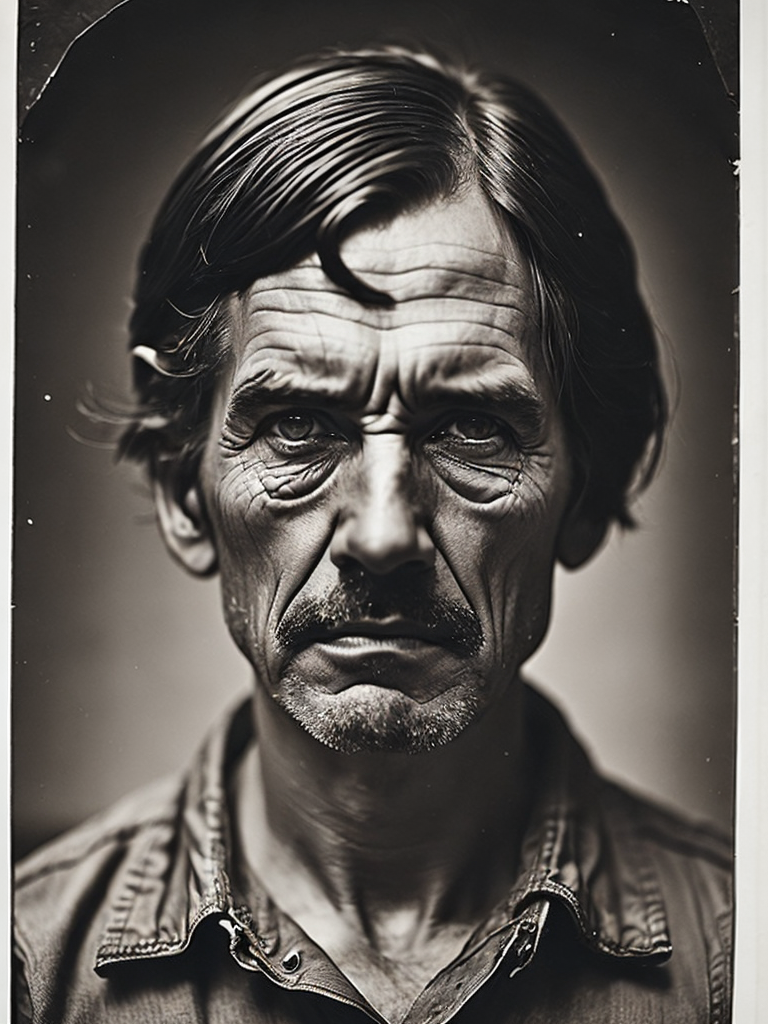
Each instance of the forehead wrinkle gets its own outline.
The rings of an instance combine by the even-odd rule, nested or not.
[[[311,347],[314,340],[324,352],[349,350],[351,341],[355,343],[355,351],[359,352],[368,344],[375,348],[379,341],[375,334],[399,330],[407,332],[432,328],[444,336],[454,327],[457,341],[470,341],[479,329],[497,332],[519,343],[536,323],[525,295],[514,294],[501,298],[495,288],[483,296],[456,294],[435,295],[420,290],[387,309],[363,306],[350,296],[321,289],[302,290],[298,295],[291,288],[271,288],[262,290],[252,289],[245,321],[246,349],[272,332],[281,332]],[[352,337],[344,332],[350,325],[357,333]],[[271,304],[264,306],[264,300],[268,296]]]
[[[412,414],[418,410],[443,405],[485,402],[500,406],[524,406],[528,414],[539,422],[545,421],[547,408],[548,380],[543,381],[543,390],[527,357],[527,348],[518,339],[515,353],[507,345],[489,341],[476,341],[466,344],[431,339],[409,345],[406,358],[400,358],[396,345],[382,344],[378,372],[371,395],[372,410],[393,412],[400,408]]]
[[[499,237],[495,239],[501,248],[488,248],[477,245],[468,239],[455,243],[434,238],[424,242],[405,243],[401,240],[392,242],[389,246],[383,241],[376,245],[367,245],[354,238],[342,247],[342,256],[350,269],[386,272],[406,272],[411,269],[431,269],[437,265],[443,269],[482,273],[496,279],[501,271],[505,275],[510,269],[519,274],[525,266],[514,245],[508,244],[506,239]],[[314,254],[296,266],[319,266],[319,258]]]
[[[296,336],[292,333],[288,340],[279,332],[268,332],[275,335],[274,339],[255,348],[245,355],[234,376],[232,391],[233,399],[241,393],[251,401],[287,401],[294,397],[299,401],[326,400],[349,406],[360,405],[369,391],[377,360],[375,349],[369,349],[362,359],[349,360],[349,345],[339,339],[338,352],[331,352],[326,344],[319,349],[295,345]],[[309,335],[309,342],[317,341],[314,335]],[[266,333],[261,340],[270,336]]]
[[[411,379],[420,394],[443,395],[448,397],[456,391],[479,396],[485,394],[500,399],[523,396],[529,399],[544,402],[544,395],[522,349],[517,355],[505,347],[480,341],[469,345],[461,346],[425,345],[420,347],[419,354],[424,357],[417,360],[412,369]]]
[[[311,374],[328,373],[337,374],[349,369],[350,339],[339,330],[351,322],[348,316],[339,315],[339,310],[324,311],[301,304],[291,289],[270,289],[272,293],[281,299],[281,304],[268,307],[255,305],[256,295],[251,292],[241,334],[241,355],[243,364],[257,360],[274,358],[276,353],[285,365],[286,371],[295,369],[290,363],[297,363]],[[376,345],[371,326],[355,321],[355,350],[358,357]],[[326,293],[316,293],[325,299]]]
[[[503,404],[511,405],[518,402],[525,402],[530,405],[540,407],[543,414],[546,407],[545,399],[527,373],[506,373],[497,367],[478,373],[465,370],[440,376],[427,373],[414,376],[413,383],[416,399],[421,405],[438,404],[454,401],[458,398],[478,399],[498,405]]]
[[[418,300],[470,301],[487,305],[525,310],[532,307],[532,289],[526,275],[519,280],[487,276],[475,271],[438,269],[433,265],[392,272],[374,270],[361,272],[361,277],[369,284],[375,284],[399,305]],[[323,275],[312,286],[287,281],[283,284],[269,282],[269,286],[253,285],[248,294],[248,318],[262,311],[298,313],[314,309],[336,312],[350,319],[373,312],[391,312],[391,307],[364,306]],[[359,272],[356,268],[350,268],[354,274]]]
[[[242,346],[242,361],[244,365],[255,361],[278,359],[290,370],[295,362],[312,374],[339,373],[348,370],[352,352],[356,361],[364,363],[374,358],[378,342],[374,326],[354,322],[354,337],[343,331],[351,323],[345,317],[305,310],[295,313],[257,310],[249,317],[247,335]]]
[[[441,358],[453,358],[451,346],[472,349],[475,354],[487,348],[497,368],[518,353],[538,361],[532,341],[536,338],[535,304],[529,272],[512,243],[499,249],[475,244],[431,241],[372,247],[354,238],[343,246],[343,254],[350,271],[374,282],[395,299],[395,305],[387,308],[363,305],[325,276],[315,253],[292,268],[256,281],[244,296],[246,308],[246,360],[251,363],[247,349],[264,350],[256,360],[275,359],[302,388],[307,381],[315,390],[335,390],[342,380],[358,393],[367,385],[372,397],[404,391],[399,380],[413,377],[414,363],[430,351]],[[426,362],[435,376],[435,357],[427,355]]]
[[[339,311],[312,309],[289,311],[277,308],[257,310],[249,316],[245,339],[241,347],[246,350],[268,334],[283,334],[286,339],[292,338],[318,341],[321,346],[334,342],[349,348],[350,342],[375,344],[377,334],[433,327],[442,329],[441,334],[452,327],[456,328],[456,340],[462,340],[479,328],[501,332],[518,341],[538,321],[523,307],[506,303],[491,303],[456,297],[447,298],[426,296],[407,300],[387,310],[364,307],[350,300],[350,311],[355,310],[357,315],[350,317]],[[353,337],[344,333],[344,325],[357,331]]]
[[[248,321],[264,314],[299,315],[322,315],[333,316],[353,322],[359,322],[375,315],[391,316],[400,308],[416,302],[446,303],[463,302],[518,312],[529,316],[529,298],[522,287],[510,284],[507,289],[516,295],[521,293],[521,299],[518,303],[512,299],[498,297],[498,289],[494,289],[487,295],[472,294],[473,289],[449,291],[437,291],[429,290],[413,291],[398,298],[390,291],[397,304],[396,307],[366,306],[344,293],[320,290],[303,290],[303,295],[312,295],[315,301],[311,304],[289,306],[277,303],[270,305],[262,303],[247,312]],[[277,289],[272,293],[277,296],[296,291],[295,289]]]
[[[522,261],[496,256],[476,265],[469,265],[465,259],[453,261],[444,259],[424,261],[409,258],[400,260],[400,265],[387,266],[387,257],[402,256],[401,252],[396,253],[372,250],[370,264],[366,261],[348,260],[344,262],[352,272],[392,279],[423,273],[439,275],[439,283],[466,278],[474,282],[487,283],[494,286],[527,285],[529,275],[528,268]],[[324,270],[317,264],[298,264],[289,270],[257,280],[252,287],[259,292],[278,291],[288,287],[298,292],[329,291],[339,294],[347,294],[344,290],[325,274]]]
[[[436,324],[430,320],[389,331],[359,330],[355,339],[338,335],[325,335],[325,341],[318,348],[316,333],[284,332],[278,329],[265,329],[258,339],[259,343],[244,359],[236,375],[236,382],[261,373],[268,366],[273,382],[279,381],[283,392],[290,387],[325,398],[361,406],[369,394],[376,407],[387,404],[386,394],[401,389],[404,405],[413,406],[405,393],[411,389],[399,386],[399,378],[439,379],[460,373],[474,375],[506,371],[509,366],[525,368],[527,363],[539,363],[531,353],[530,332],[523,329],[518,334],[499,326],[484,324],[480,337],[477,323],[461,321]]]
[[[354,238],[342,247],[342,256],[347,267],[354,273],[398,277],[426,271],[449,279],[465,277],[494,285],[507,286],[511,284],[530,285],[530,274],[528,265],[511,240],[505,237],[498,239],[501,248],[485,248],[477,246],[468,239],[460,243],[437,240],[408,244],[396,240],[388,248],[384,239],[374,246],[367,245]],[[343,294],[343,290],[325,275],[317,253],[312,253],[287,270],[268,275],[252,285],[255,290],[266,291],[273,289],[290,288],[327,291]],[[443,280],[438,280],[439,290],[443,290]]]

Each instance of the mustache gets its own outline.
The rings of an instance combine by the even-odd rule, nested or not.
[[[338,635],[365,624],[396,623],[403,620],[408,632],[415,631],[425,639],[445,647],[459,654],[471,656],[478,653],[484,642],[484,633],[478,616],[468,605],[436,594],[432,588],[415,585],[413,579],[401,587],[361,578],[339,582],[323,595],[299,597],[290,605],[276,630],[276,637],[281,647],[295,649],[333,635]]]

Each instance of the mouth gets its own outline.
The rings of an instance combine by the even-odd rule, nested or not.
[[[355,650],[365,648],[408,650],[414,650],[425,645],[439,646],[454,648],[456,644],[451,642],[451,636],[437,627],[431,627],[408,619],[392,618],[385,620],[361,620],[328,626],[319,626],[315,629],[308,629],[297,646],[304,647],[315,644],[342,649]]]
[[[476,655],[483,646],[484,638],[479,618],[469,607],[431,595],[426,595],[415,589],[398,595],[398,607],[394,607],[394,601],[354,593],[350,595],[340,589],[331,592],[322,599],[310,598],[300,599],[289,608],[276,630],[276,639],[284,651],[295,655],[309,647],[316,645],[329,652],[348,653],[366,648],[372,652],[423,650],[439,648],[446,652],[464,657]]]

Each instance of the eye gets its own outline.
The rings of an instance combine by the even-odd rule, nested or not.
[[[424,440],[422,450],[436,472],[454,491],[473,502],[487,503],[511,494],[528,458],[512,426],[506,419],[470,409],[455,410],[441,417]]]
[[[273,424],[272,429],[277,435],[286,440],[296,442],[306,440],[321,434],[329,434],[328,430],[319,422],[317,417],[309,413],[296,412],[280,416]]]
[[[426,447],[437,459],[448,458],[479,466],[518,458],[521,448],[514,431],[503,419],[474,410],[458,410],[444,416],[425,440]]]
[[[457,417],[451,422],[445,426],[444,431],[449,434],[460,439],[466,439],[472,441],[485,441],[500,434],[501,430],[500,424],[492,417],[481,414],[465,414]]]
[[[443,440],[452,444],[476,446],[480,447],[489,443],[496,444],[503,444],[512,440],[510,428],[495,417],[477,412],[460,412],[444,419],[438,428],[431,436],[432,441]]]

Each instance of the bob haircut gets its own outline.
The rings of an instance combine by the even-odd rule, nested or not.
[[[557,397],[574,467],[573,501],[592,523],[633,525],[628,506],[632,493],[649,482],[659,457],[667,411],[654,334],[637,288],[634,254],[596,179],[570,137],[547,108],[525,88],[511,80],[448,64],[429,54],[386,47],[352,52],[332,51],[300,61],[279,74],[266,77],[221,121],[182,171],[160,209],[141,257],[131,330],[137,405],[122,433],[120,454],[146,463],[152,474],[160,459],[182,459],[186,479],[193,479],[207,435],[216,373],[226,355],[226,298],[247,289],[256,279],[288,268],[315,251],[329,279],[363,303],[389,305],[392,300],[354,277],[340,258],[340,244],[351,231],[453,195],[475,183],[524,253],[534,285],[543,357]]]

